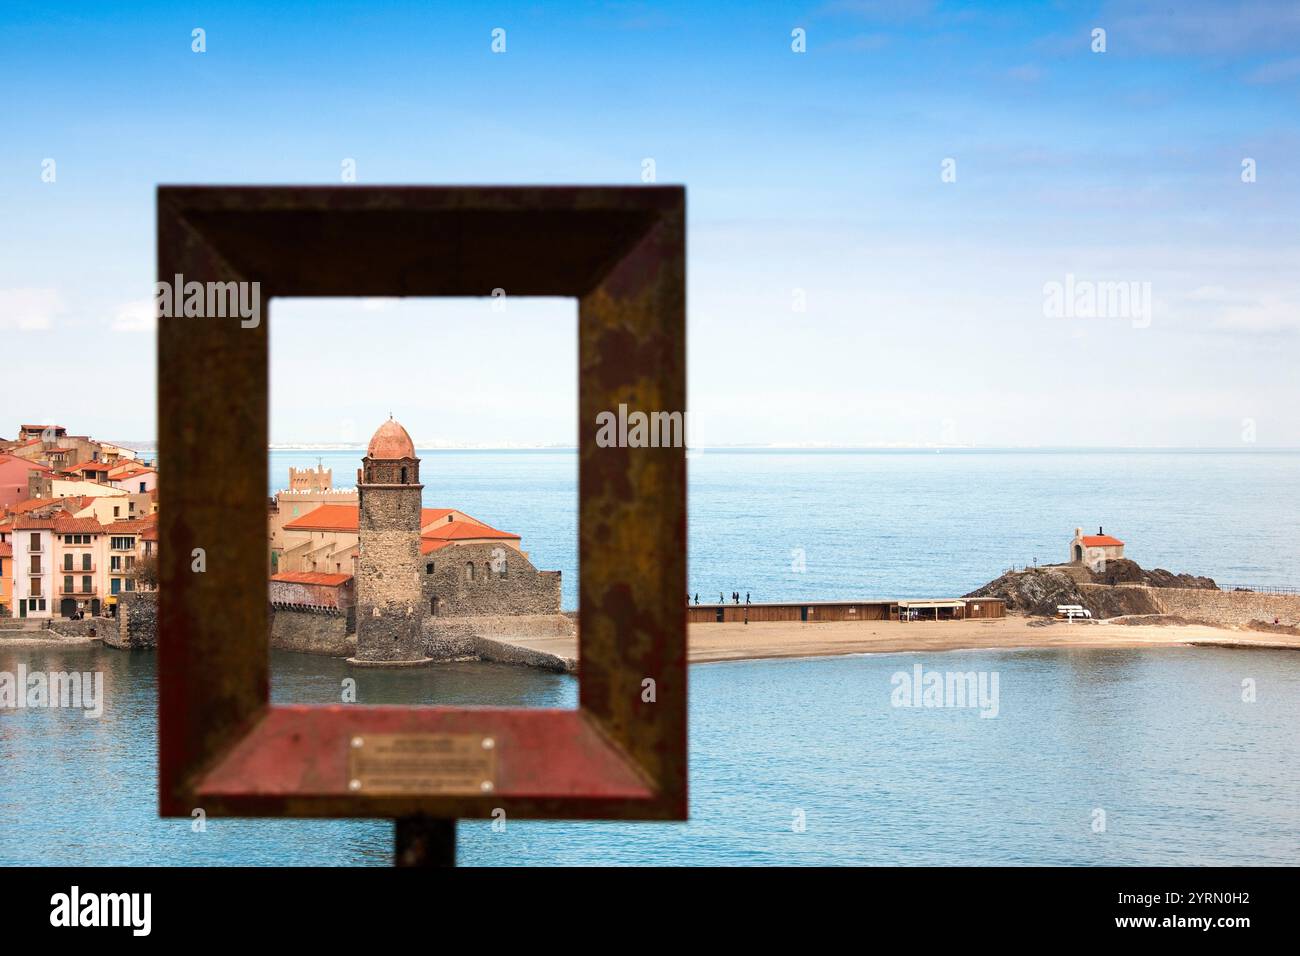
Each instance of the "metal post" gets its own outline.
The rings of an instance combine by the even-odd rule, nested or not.
[[[394,865],[398,867],[454,867],[456,863],[456,820],[452,818],[439,818],[423,816],[398,817],[395,822]]]

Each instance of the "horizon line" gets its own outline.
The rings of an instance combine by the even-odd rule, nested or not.
[[[1126,445],[980,444],[902,443],[849,444],[831,443],[773,443],[739,442],[734,443],[687,446],[687,452],[698,451],[952,451],[960,452],[1009,451],[1156,451],[1225,452],[1300,451],[1300,445],[1245,443],[1233,445]],[[465,443],[430,441],[415,441],[415,449],[424,451],[578,451],[578,445],[570,443]],[[348,451],[365,450],[367,442],[309,441],[268,442],[267,451]],[[133,450],[157,450],[157,439],[140,439],[132,441],[114,440],[110,443]]]

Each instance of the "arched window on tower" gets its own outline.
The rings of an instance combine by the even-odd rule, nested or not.
[[[474,565],[472,561],[466,563],[466,581],[473,581],[475,576]]]
[[[407,483],[407,467],[403,466],[400,471],[400,483],[405,484]]]

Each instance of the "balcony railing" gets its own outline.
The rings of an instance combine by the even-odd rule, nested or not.
[[[65,565],[60,569],[62,573],[66,574],[70,573],[75,574],[88,574],[96,572],[96,565],[93,564],[88,567],[84,566],[78,566],[74,567]]]
[[[98,594],[98,588],[93,586],[89,590],[85,590],[79,587],[75,587],[70,590],[61,587],[59,591],[60,595],[71,597],[81,596],[82,597],[90,597]]]

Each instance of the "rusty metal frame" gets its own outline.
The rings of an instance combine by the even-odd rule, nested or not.
[[[157,192],[159,280],[260,282],[263,320],[253,328],[235,318],[161,318],[158,330],[159,456],[167,475],[159,491],[159,797],[162,816],[217,815],[282,817],[487,817],[499,806],[513,817],[681,819],[687,818],[686,475],[684,448],[610,448],[596,446],[596,415],[610,409],[685,411],[685,193],[683,187],[162,187]],[[265,462],[268,437],[268,332],[270,299],[287,296],[486,296],[499,287],[511,296],[576,296],[579,300],[579,420],[580,706],[578,710],[362,706],[272,706],[269,701]],[[498,782],[490,795],[358,795],[347,790],[346,741],[365,732],[485,733],[498,741]],[[195,549],[203,549],[206,571],[194,571]],[[357,335],[383,335],[380,328],[358,328]]]

